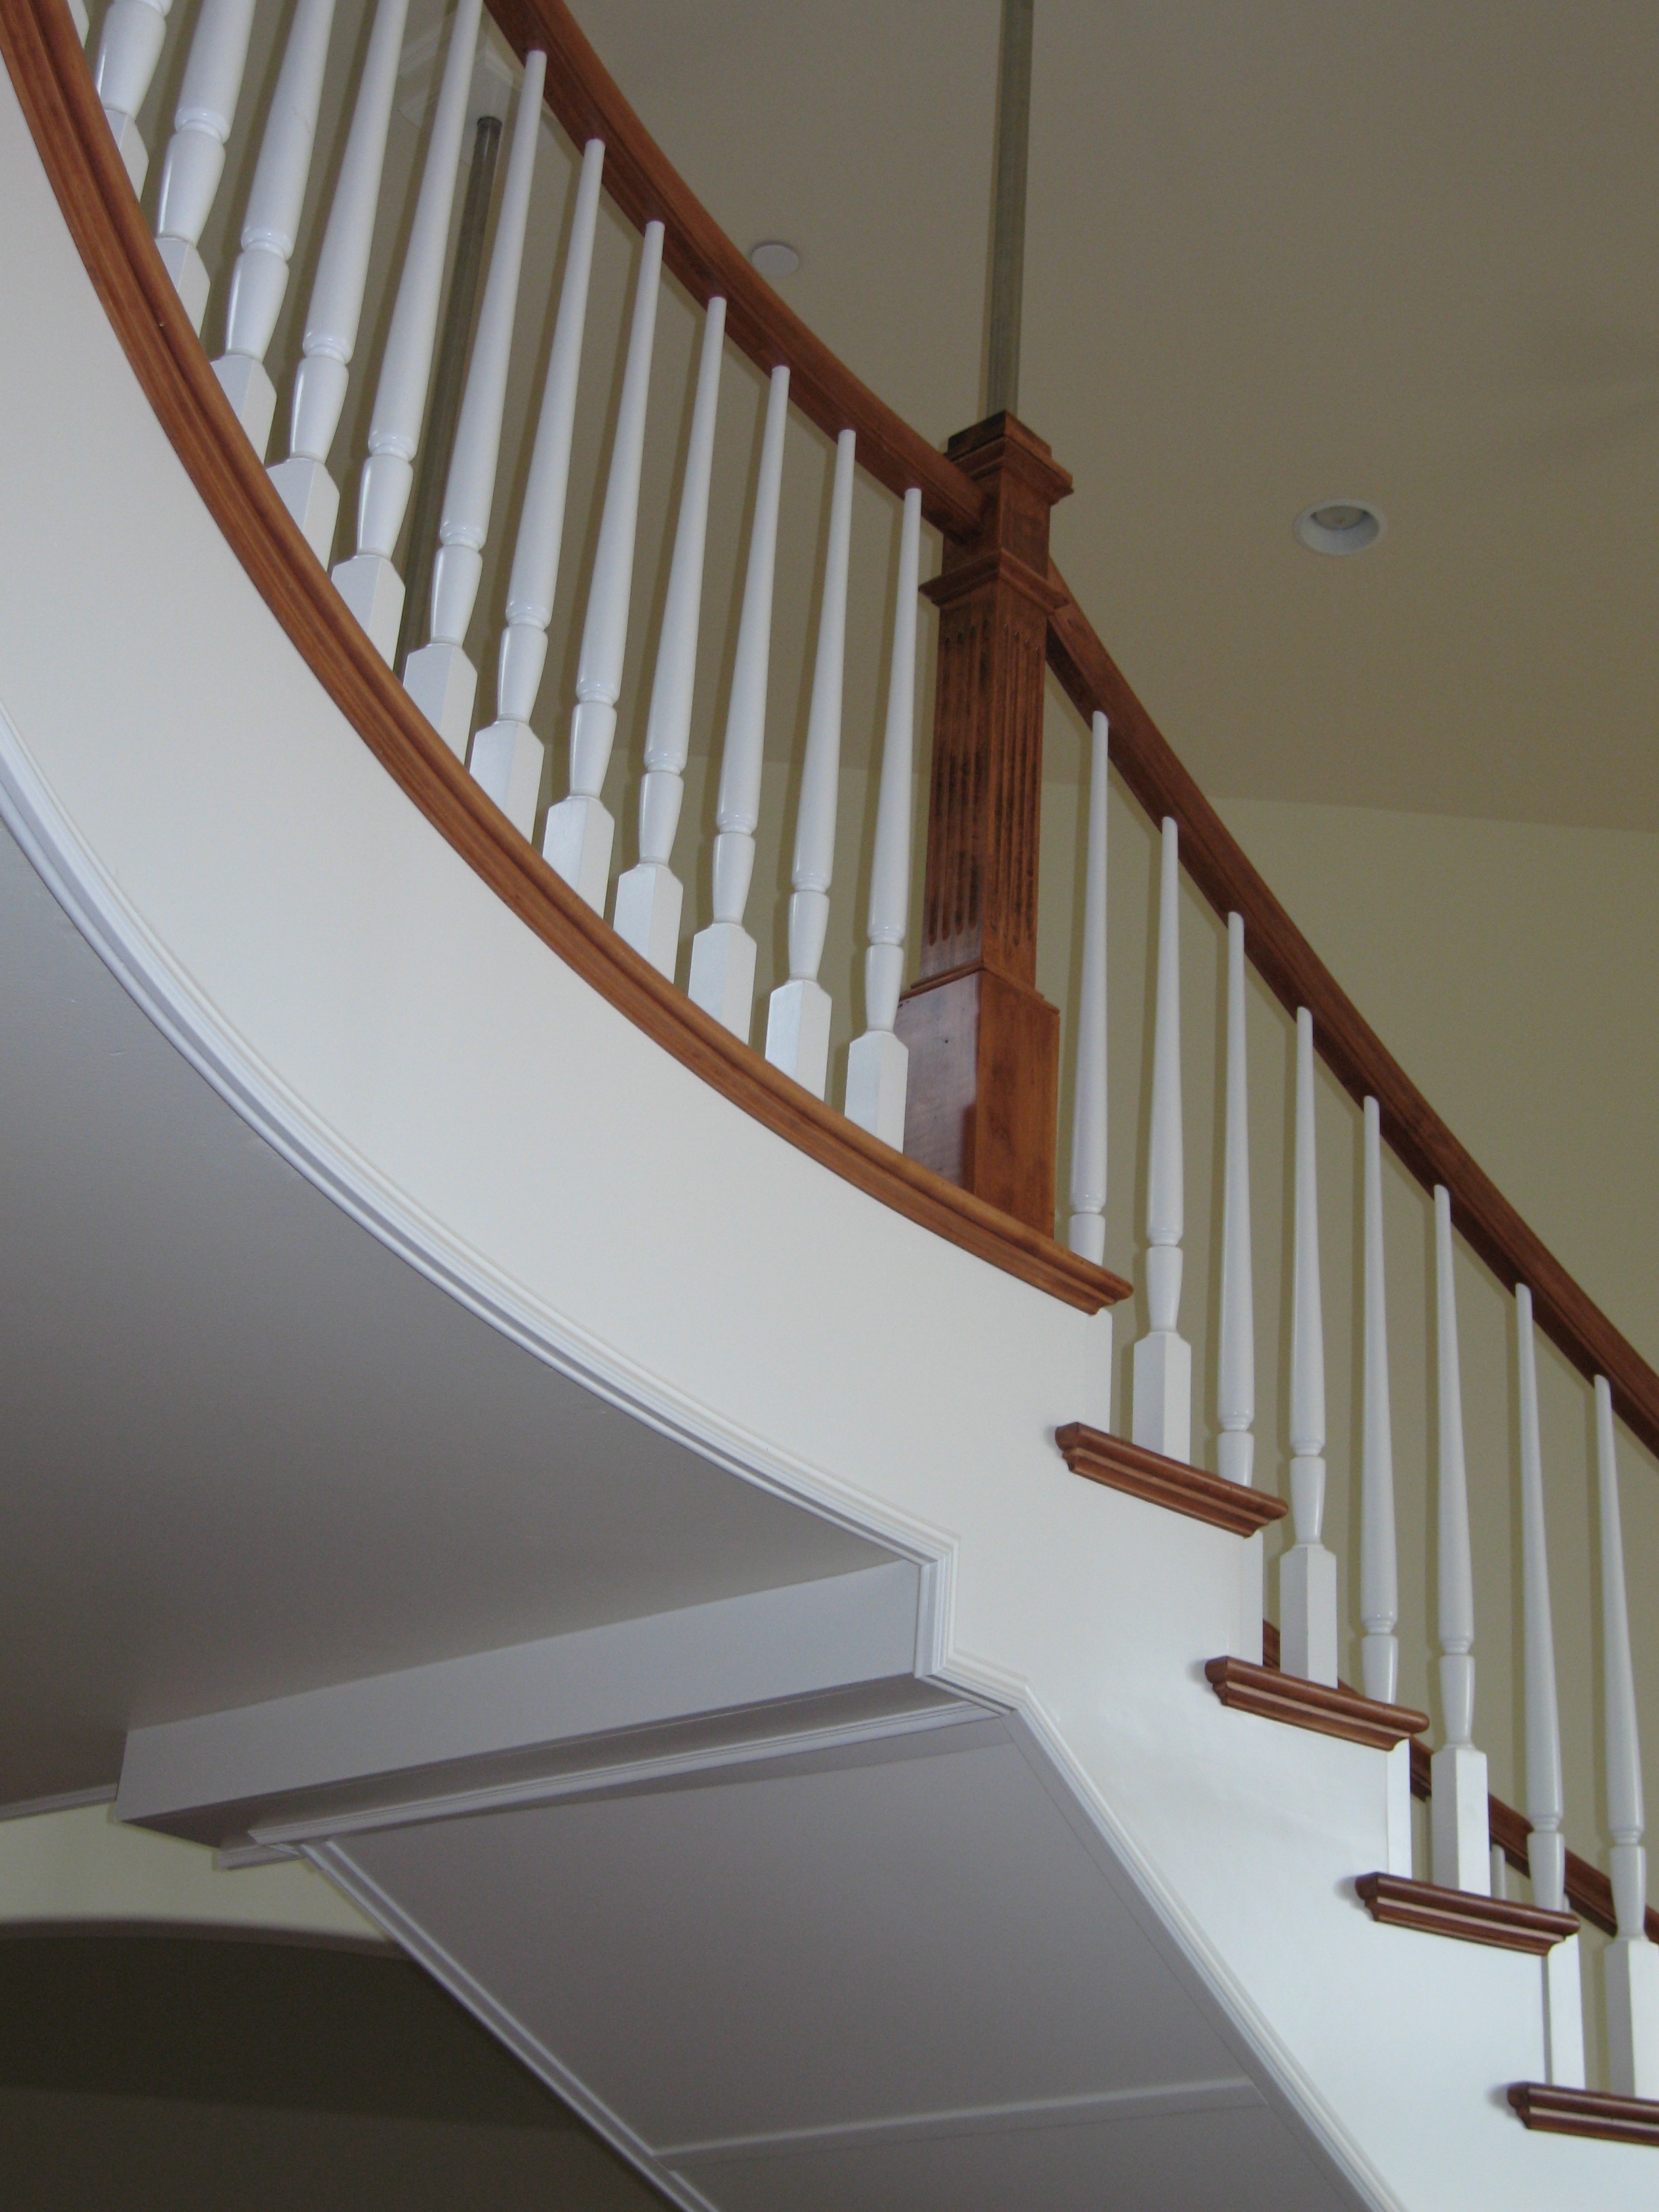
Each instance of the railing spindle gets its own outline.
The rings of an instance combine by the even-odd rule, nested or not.
[[[1179,866],[1177,824],[1171,817],[1163,821],[1152,1088],[1146,1278],[1149,1329],[1133,1348],[1132,1407],[1133,1442],[1180,1462],[1191,1461],[1191,1348],[1176,1331],[1182,1289],[1184,1206],[1179,965]]]
[[[171,0],[112,0],[103,21],[94,74],[94,85],[136,194],[142,194],[149,167],[149,153],[135,120],[149,88],[163,46]]]
[[[712,888],[714,920],[694,938],[688,990],[690,999],[746,1043],[751,1023],[757,946],[743,921],[753,870],[763,763],[780,489],[787,416],[788,368],[780,364],[771,374],[744,592],[724,738],[717,806]]]
[[[379,0],[308,307],[301,359],[292,396],[289,457],[270,469],[270,479],[321,563],[329,564],[340,495],[326,465],[344,404],[364,297],[389,125],[409,0]]]
[[[546,750],[529,726],[544,672],[560,565],[572,441],[605,150],[602,141],[592,139],[585,146],[551,349],[515,548],[497,664],[497,719],[474,736],[470,764],[473,776],[526,837],[532,836]]]
[[[1646,1936],[1646,1855],[1643,1842],[1644,1814],[1611,1389],[1605,1376],[1595,1382],[1601,1594],[1607,1828],[1611,1841],[1610,1867],[1617,1932],[1605,1955],[1610,2087],[1615,2094],[1659,2099],[1659,1949]]]
[[[769,1000],[765,1057],[821,1099],[826,1091],[832,1000],[817,981],[829,919],[841,756],[846,616],[855,439],[850,429],[838,437],[830,515],[823,595],[796,826],[788,923],[789,979],[775,988]]]
[[[848,1118],[897,1150],[903,1146],[909,1054],[894,1031],[903,977],[909,904],[914,781],[915,690],[921,494],[914,488],[904,497],[897,568],[893,643],[873,848],[865,972],[866,1029],[849,1048],[844,1103]]]
[[[1532,1827],[1527,1848],[1534,1904],[1554,1912],[1565,1910],[1565,1802],[1547,1555],[1532,1294],[1523,1284],[1516,1289],[1523,1597],[1523,1675],[1526,1813]],[[1585,2083],[1582,1996],[1577,1935],[1550,1948],[1544,1962],[1547,2078],[1553,2083],[1582,2088]]]
[[[1103,712],[1092,716],[1076,1060],[1074,1081],[1069,1199],[1068,1248],[1097,1265],[1103,1264],[1108,1172],[1108,934],[1109,721]]]
[[[672,855],[684,798],[684,771],[688,759],[702,603],[708,511],[724,339],[726,301],[715,295],[707,309],[678,517],[649,709],[639,805],[639,862],[618,878],[612,915],[617,933],[665,975],[673,978],[684,889],[672,868]]]
[[[1368,1097],[1364,1103],[1363,1399],[1360,1580],[1363,1680],[1365,1696],[1387,1703],[1395,1703],[1398,1686],[1398,1570],[1387,1326],[1380,1111],[1377,1100]]]
[[[545,54],[534,49],[526,56],[495,234],[447,482],[431,592],[430,642],[409,655],[404,672],[404,688],[456,755],[465,760],[471,727],[477,673],[465,651],[465,639],[476,599],[492,509],[512,337],[517,305],[532,180],[540,125]]]
[[[1224,1176],[1220,1300],[1218,1358],[1218,1472],[1225,1479],[1249,1487],[1253,1482],[1255,1390],[1254,1297],[1249,1191],[1249,1118],[1244,931],[1243,917],[1235,912],[1228,916],[1226,1056],[1224,1083]]]
[[[218,188],[245,70],[255,0],[202,0],[161,179],[156,229],[158,248],[195,330],[199,333],[210,292],[210,278],[198,251],[200,237]]]
[[[1492,1893],[1486,1758],[1473,1743],[1474,1691],[1474,1602],[1449,1194],[1443,1184],[1435,1189],[1438,1495],[1437,1540],[1439,1674],[1447,1740],[1431,1760],[1431,1828],[1433,1879],[1438,1884],[1485,1895]]]
[[[578,667],[577,699],[570,726],[570,794],[549,811],[543,850],[551,866],[599,913],[605,909],[615,824],[600,796],[613,748],[629,623],[641,477],[664,235],[661,222],[646,226],[616,430]]]
[[[448,237],[478,43],[481,0],[459,0],[450,36],[415,214],[381,365],[359,491],[356,554],[336,567],[332,580],[361,624],[389,664],[397,642],[405,590],[392,561],[414,482],[413,465],[428,396]]]
[[[286,293],[312,159],[323,79],[335,11],[335,0],[298,0],[265,125],[231,280],[224,354],[212,364],[216,376],[262,462],[266,456],[276,395],[264,362]]]
[[[1326,1392],[1319,1249],[1314,1052],[1311,1013],[1304,1006],[1297,1017],[1293,1247],[1290,1382],[1291,1486],[1296,1541],[1280,1560],[1280,1601],[1283,1664],[1286,1671],[1331,1686],[1339,1679],[1337,1575],[1335,1557],[1322,1541],[1326,1488]]]

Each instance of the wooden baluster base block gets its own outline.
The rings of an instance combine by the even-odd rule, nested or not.
[[[383,555],[361,552],[336,565],[331,580],[388,666],[392,663],[404,605],[404,584],[393,562]]]
[[[526,838],[532,838],[543,779],[546,748],[526,723],[503,718],[477,732],[473,738],[469,763],[471,775]]]
[[[1054,1231],[1054,1135],[1058,1103],[1059,1012],[1033,989],[978,966],[921,982],[901,1000],[894,1031],[908,1053],[908,1100],[903,1141],[908,1155],[1048,1237]]]

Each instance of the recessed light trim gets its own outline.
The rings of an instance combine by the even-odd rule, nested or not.
[[[763,240],[750,247],[748,258],[757,270],[769,283],[776,283],[791,276],[800,268],[802,258],[799,249],[782,240]]]
[[[1382,513],[1369,501],[1346,498],[1328,498],[1314,503],[1297,515],[1293,525],[1293,535],[1306,550],[1323,555],[1338,556],[1362,552],[1377,543],[1387,527]]]

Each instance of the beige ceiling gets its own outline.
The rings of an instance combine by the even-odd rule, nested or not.
[[[1190,0],[1037,0],[1022,411],[1075,474],[1077,495],[1056,516],[1056,552],[1097,624],[1188,764],[1216,794],[1346,802],[1544,821],[1659,829],[1653,613],[1659,532],[1659,12],[1633,4],[1342,7],[1285,0],[1231,9]],[[978,413],[998,12],[995,0],[844,0],[815,9],[750,0],[575,0],[582,24],[668,154],[739,244],[783,235],[805,256],[786,295],[848,362],[936,441]],[[1339,494],[1375,501],[1389,520],[1384,542],[1359,559],[1319,559],[1292,542],[1290,523],[1305,503]]]

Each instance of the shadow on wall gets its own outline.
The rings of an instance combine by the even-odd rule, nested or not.
[[[452,2211],[458,2204],[489,2204],[496,2212],[641,2212],[661,2201],[415,1966],[380,1948],[349,1942],[125,1928],[9,1933],[0,1938],[0,2202],[42,2212],[88,2212],[118,2200],[137,2212],[279,2212]]]

